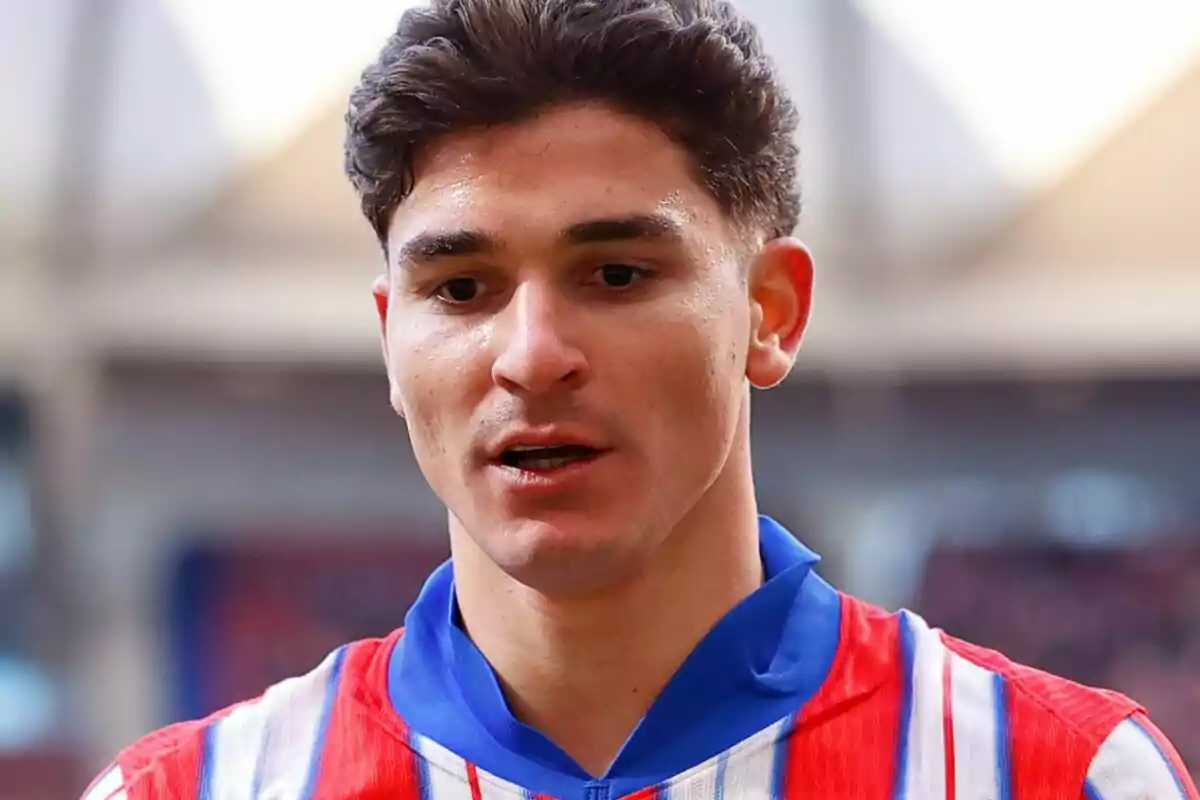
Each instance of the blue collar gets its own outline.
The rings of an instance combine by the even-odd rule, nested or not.
[[[839,641],[841,610],[840,595],[811,570],[820,559],[771,518],[760,517],[760,547],[767,579],[762,587],[729,612],[698,645],[651,706],[606,775],[596,781],[549,739],[512,716],[491,666],[457,623],[451,562],[434,571],[406,618],[406,631],[391,656],[388,680],[390,697],[398,713],[414,731],[445,746],[481,768],[535,792],[569,800],[586,796],[585,787],[606,782],[616,798],[661,782],[716,755],[796,711],[821,687],[832,665]]]

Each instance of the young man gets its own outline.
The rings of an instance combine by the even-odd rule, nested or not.
[[[409,14],[351,97],[346,166],[387,255],[386,274],[375,284],[392,405],[404,420],[423,473],[448,508],[453,560],[433,575],[400,632],[337,650],[310,674],[272,687],[259,699],[201,721],[171,727],[131,747],[92,786],[86,798],[281,798],[439,800],[667,798],[1161,798],[1197,798],[1179,757],[1131,700],[1043,674],[936,632],[911,613],[891,615],[836,592],[813,571],[817,558],[756,509],[749,448],[750,391],[782,382],[792,366],[809,315],[813,269],[809,253],[789,235],[796,222],[794,112],[750,24],[721,0],[438,0]]]

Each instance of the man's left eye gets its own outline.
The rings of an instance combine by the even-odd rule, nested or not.
[[[597,272],[599,278],[605,286],[612,288],[625,288],[649,274],[647,270],[631,265],[615,263],[602,266]]]

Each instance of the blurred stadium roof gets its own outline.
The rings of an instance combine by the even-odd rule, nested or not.
[[[1025,185],[1053,180],[1144,102],[1145,93],[1172,79],[1200,45],[1200,6],[1191,0],[1057,0],[1052,5],[1036,0],[985,1],[966,4],[952,0],[857,0],[868,21],[897,43],[963,114],[1008,175]],[[373,55],[404,9],[417,4],[414,0],[355,0],[354,4],[298,3],[287,0],[168,0],[168,6],[198,63],[213,96],[226,133],[249,153],[269,152],[295,133]],[[821,2],[792,3],[763,0],[735,0],[754,17],[775,22],[787,6],[820,6]],[[790,39],[789,26],[763,26],[768,39]],[[780,41],[774,51],[781,62],[793,61],[796,49]],[[269,41],[272,58],[263,58],[264,43]],[[790,12],[797,22],[808,12]]]
[[[1198,162],[1200,5],[1191,0],[1061,0],[1050,8],[1034,0],[961,4],[949,0],[781,2],[742,0],[759,23],[801,105],[806,217],[802,230],[823,264],[820,298],[804,364],[818,372],[957,370],[1077,371],[1193,369],[1200,364],[1200,326],[1194,323],[1196,244],[1188,235],[1188,210],[1200,204]],[[380,257],[340,172],[341,117],[345,91],[410,1],[360,0],[347,4],[266,0],[111,0],[119,13],[109,106],[99,118],[99,239],[106,254],[79,290],[82,331],[97,348],[131,357],[374,362],[376,333],[366,292]],[[40,244],[50,237],[60,88],[65,77],[70,1],[46,0],[0,7],[4,66],[25,78],[12,95],[0,95],[0,113],[21,123],[3,128],[0,151],[0,359],[27,360],[56,303],[55,288],[38,280]]]

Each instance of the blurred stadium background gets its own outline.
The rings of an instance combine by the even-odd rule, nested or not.
[[[388,409],[368,288],[381,258],[339,169],[344,93],[409,3],[249,0],[12,0],[0,7],[0,380],[0,799],[68,798],[118,748],[151,728],[255,692],[270,681],[306,668],[337,642],[394,628],[428,568],[444,556],[443,520]],[[950,631],[1083,680],[1114,685],[1147,704],[1196,769],[1200,756],[1200,10],[1195,0],[974,0],[742,0],[778,57],[801,107],[806,212],[802,230],[821,266],[815,324],[793,381],[756,399],[755,452],[763,506],[826,554],[825,574],[844,588],[889,606],[913,606]]]

